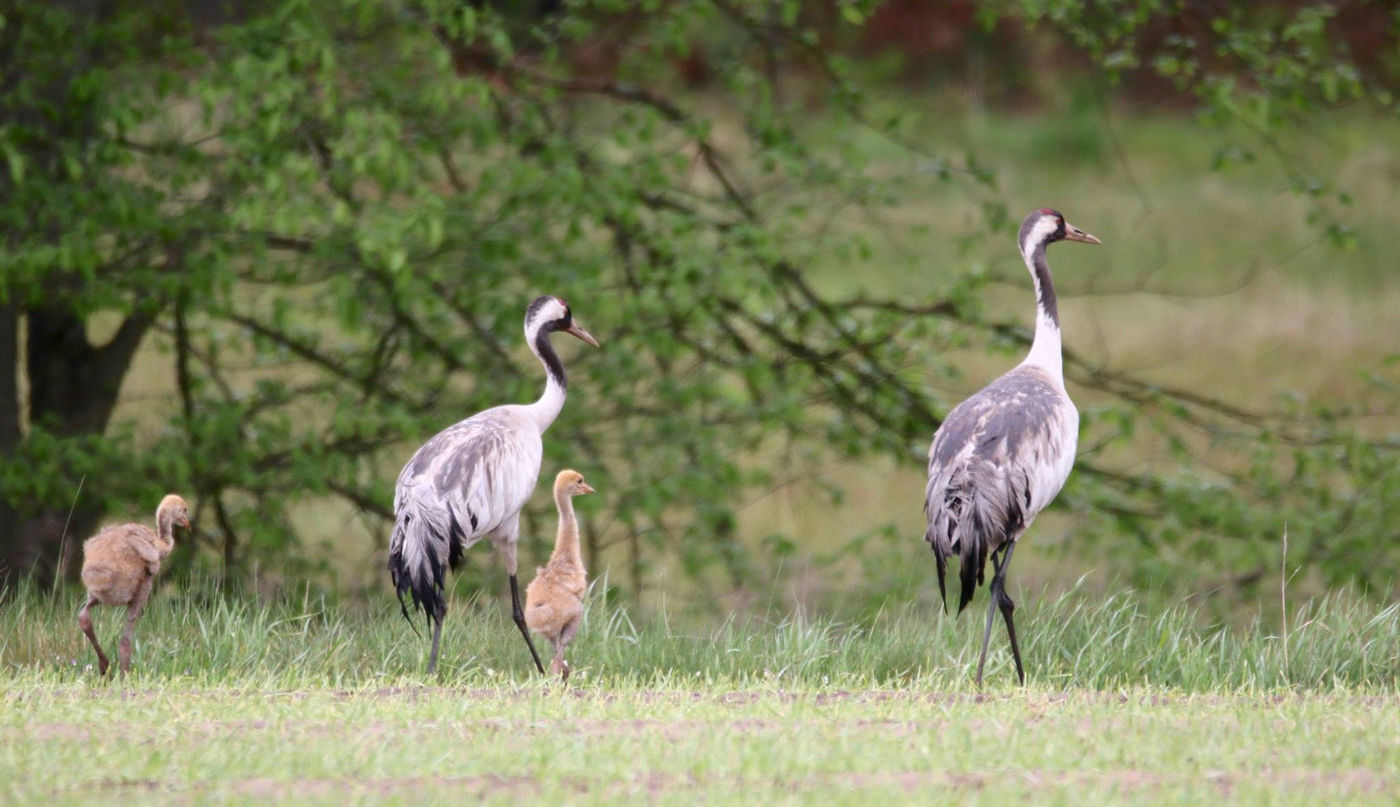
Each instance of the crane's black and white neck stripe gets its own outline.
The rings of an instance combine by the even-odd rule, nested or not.
[[[538,423],[542,434],[555,419],[563,408],[567,390],[567,375],[563,365],[550,341],[550,334],[556,331],[572,331],[574,325],[571,311],[565,301],[558,297],[546,295],[537,298],[528,306],[524,322],[526,340],[531,350],[542,363],[546,371],[546,387],[540,398],[527,407]]]
[[[1098,244],[1098,239],[1068,224],[1059,212],[1047,207],[1030,212],[1023,221],[1018,236],[1018,242],[1023,259],[1033,279],[1037,301],[1037,316],[1034,340],[1030,351],[1023,363],[1043,368],[1063,385],[1061,329],[1055,288],[1046,256],[1046,247],[1051,243],[1062,240],[1073,240]]]

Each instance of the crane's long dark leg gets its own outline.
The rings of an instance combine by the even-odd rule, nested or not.
[[[95,634],[89,608],[98,602],[95,597],[89,595],[78,614],[78,620],[80,627],[97,653],[99,670],[99,675],[105,675],[109,667],[109,661],[102,649]]]
[[[995,601],[1000,609],[1007,628],[1019,681],[1023,687],[1025,683],[1024,670],[1014,627],[1013,613],[1016,605],[1005,590],[1005,578],[1016,542],[1012,541],[1007,547],[996,575],[994,575]]]
[[[1000,610],[1007,627],[1019,681],[1024,686],[1024,672],[1014,627],[1013,613],[1015,606],[1014,602],[1005,591],[1005,579],[1015,542],[1008,543],[999,561],[995,552],[991,558],[994,568],[994,573],[989,592],[990,596],[982,649],[976,681],[981,687],[991,631],[996,611]]]
[[[983,643],[976,678],[977,686],[982,687],[984,669],[988,651],[990,636],[999,599],[997,593],[1000,580],[1000,569],[998,565],[997,556],[993,552],[991,559],[995,569],[990,588],[990,600],[987,613]]]
[[[440,637],[442,626],[442,613],[433,622],[433,631],[429,664],[427,672],[430,674],[434,672],[438,658],[439,650]]]
[[[525,640],[539,672],[543,675],[545,671],[532,640],[524,618],[519,592],[517,576],[513,571],[509,576],[512,600],[512,613],[514,621]]]
[[[542,675],[546,673],[534,645],[524,618],[517,577],[517,553],[518,524],[513,524],[503,532],[496,533],[492,539],[501,555],[509,577],[512,602],[512,617],[525,640],[538,670]]]

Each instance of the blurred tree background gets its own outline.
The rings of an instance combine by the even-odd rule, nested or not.
[[[1024,211],[1050,204],[1106,242],[1098,252],[1062,247],[1051,255],[1067,306],[1067,378],[1084,415],[1080,457],[1070,484],[1018,553],[1029,587],[1096,571],[1098,585],[1134,585],[1237,602],[1276,584],[1284,525],[1301,587],[1352,586],[1388,598],[1400,563],[1400,362],[1393,261],[1400,168],[1394,94],[1400,71],[1400,13],[1384,3],[999,0],[987,3],[611,0],[266,0],[7,0],[0,16],[0,575],[73,576],[81,542],[106,516],[143,517],[168,490],[195,502],[194,539],[178,547],[174,575],[211,575],[266,591],[307,580],[345,592],[388,596],[383,559],[395,475],[415,446],[442,427],[492,404],[533,400],[544,379],[520,337],[524,305],[541,292],[563,295],[604,348],[564,351],[571,398],[546,439],[545,476],[566,465],[582,469],[602,494],[583,511],[588,564],[620,597],[724,609],[755,602],[863,609],[894,598],[934,598],[920,512],[924,453],[943,412],[1018,359],[1030,339],[1031,294],[1012,239]],[[526,515],[524,566],[544,556],[553,531],[552,504],[541,494]],[[463,588],[500,583],[495,559],[486,547],[467,554]]]

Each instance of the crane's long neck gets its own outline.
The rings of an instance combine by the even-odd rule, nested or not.
[[[1050,270],[1046,259],[1044,243],[1037,243],[1028,251],[1023,251],[1023,256],[1033,278],[1037,297],[1037,315],[1034,339],[1030,351],[1023,363],[1035,365],[1049,372],[1053,377],[1062,381],[1062,342],[1056,295]]]
[[[550,426],[560,413],[566,397],[567,380],[564,368],[557,354],[552,347],[547,329],[541,328],[535,334],[530,343],[532,349],[546,369],[547,378],[545,390],[539,399],[528,407],[532,410],[542,434]]]
[[[161,557],[168,556],[174,547],[174,515],[170,510],[162,509],[157,511],[156,518],[156,548]]]
[[[581,570],[583,567],[581,558],[579,529],[571,497],[562,491],[556,491],[554,495],[559,515],[559,524],[555,547],[549,563],[553,564],[563,562],[571,563]]]

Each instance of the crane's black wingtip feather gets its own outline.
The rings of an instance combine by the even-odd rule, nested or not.
[[[407,605],[402,596],[402,592],[396,591],[402,614],[406,621],[417,637],[421,639],[422,635],[418,630],[411,616],[408,611]]]
[[[958,609],[958,614],[960,615],[971,601],[973,590],[971,586],[964,585],[960,597]]]
[[[416,579],[400,552],[391,552],[389,559],[389,568],[393,585],[401,607],[401,613],[419,638],[423,637],[413,622],[404,594],[410,595],[415,612],[420,607],[425,614],[429,628],[436,622],[440,625],[445,614],[446,604],[442,586],[443,572],[441,564],[429,555],[430,573],[420,580]]]
[[[938,582],[943,613],[947,614],[947,603],[945,577],[946,569],[946,559],[939,553],[935,550],[938,578]]]
[[[977,587],[983,583],[983,572],[987,556],[986,543],[980,539],[964,545],[964,550],[960,560],[960,567],[959,572],[961,583],[959,615],[972,600]]]

